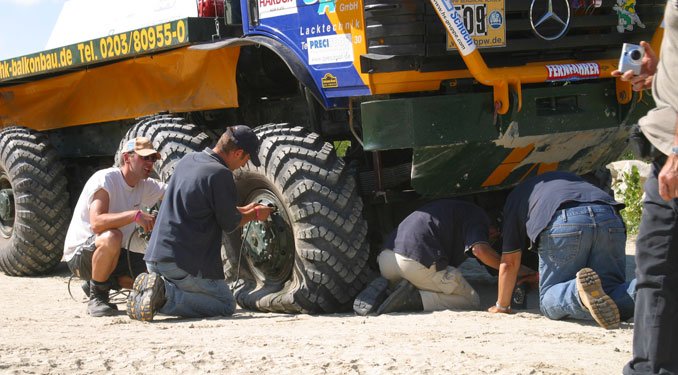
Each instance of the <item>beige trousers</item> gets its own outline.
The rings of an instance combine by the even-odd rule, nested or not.
[[[402,279],[406,279],[419,289],[422,300],[424,311],[432,311],[450,309],[479,309],[480,305],[479,296],[470,284],[465,280],[460,271],[449,265],[446,270],[436,271],[435,264],[428,268],[416,261],[386,249],[380,253],[377,259],[382,277],[388,279],[392,287]]]

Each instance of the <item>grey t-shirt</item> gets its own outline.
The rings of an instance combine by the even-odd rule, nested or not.
[[[653,97],[656,103],[656,107],[649,111],[639,122],[642,132],[654,146],[666,155],[670,155],[676,129],[676,122],[678,115],[678,0],[668,0],[666,6],[664,20],[665,31],[662,43],[659,63],[657,68],[657,72],[653,80]]]

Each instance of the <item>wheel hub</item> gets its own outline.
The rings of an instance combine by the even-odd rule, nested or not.
[[[288,279],[294,263],[294,242],[291,230],[288,224],[284,212],[274,213],[265,221],[250,221],[243,229],[243,250],[254,273],[261,282],[282,282]],[[258,194],[255,201],[265,205],[271,204],[281,208],[280,203],[271,192]]]
[[[12,189],[0,189],[0,219],[4,222],[9,222],[13,221],[14,217],[14,200],[13,193]]]
[[[6,239],[11,237],[13,233],[13,227],[15,218],[14,197],[13,190],[8,177],[4,170],[0,170],[0,238],[4,238]]]
[[[271,260],[275,255],[275,251],[273,251],[277,235],[274,230],[269,230],[267,225],[261,222],[249,222],[244,239],[245,243],[245,248],[250,258],[256,265],[260,265]]]

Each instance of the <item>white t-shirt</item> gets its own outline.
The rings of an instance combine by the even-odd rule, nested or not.
[[[75,207],[70,225],[65,240],[63,260],[68,261],[73,257],[76,247],[83,243],[94,234],[91,228],[89,210],[94,194],[101,189],[107,191],[109,198],[109,213],[115,213],[133,210],[137,210],[152,206],[161,198],[166,189],[166,184],[154,179],[141,180],[135,187],[131,187],[125,182],[120,168],[112,167],[96,172],[86,183]],[[133,222],[118,229],[123,233],[122,247],[125,248],[135,228],[135,223]]]

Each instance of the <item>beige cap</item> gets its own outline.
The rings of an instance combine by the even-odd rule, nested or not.
[[[159,154],[153,147],[152,143],[148,138],[144,137],[137,137],[126,142],[123,148],[122,152],[125,153],[131,152],[133,151],[142,156],[148,156],[156,153],[159,157]]]

